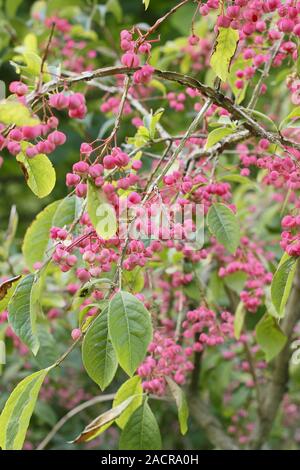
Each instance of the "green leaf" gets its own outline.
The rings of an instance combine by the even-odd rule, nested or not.
[[[144,286],[144,273],[142,268],[138,266],[136,266],[133,270],[129,271],[125,271],[122,273],[123,281],[125,284],[125,286],[128,286],[129,290],[134,293],[138,293],[142,291]]]
[[[257,110],[253,109],[249,109],[250,114],[256,116],[262,119],[271,124],[275,131],[279,131],[278,130],[276,123],[267,115]]]
[[[59,204],[53,216],[52,223],[53,226],[64,227],[73,223],[75,219],[79,216],[82,205],[82,200],[74,195],[70,196],[70,195],[59,201]]]
[[[259,322],[256,327],[256,338],[259,345],[266,355],[266,360],[270,361],[282,350],[286,343],[287,337],[283,333],[273,316],[266,314],[262,318]]]
[[[144,118],[144,123],[146,127],[149,132],[149,136],[152,140],[153,139],[155,138],[156,128],[164,112],[164,108],[160,108],[153,114],[152,112]]]
[[[54,364],[57,359],[59,355],[57,346],[58,346],[57,342],[45,324],[41,324],[43,325],[38,325],[37,333],[39,338],[40,346],[39,350],[35,358],[40,368],[44,368],[48,367],[52,364]]]
[[[117,358],[108,333],[108,310],[106,307],[96,318],[88,329],[83,341],[82,348],[82,358],[84,366],[88,374],[99,386],[103,390],[110,384],[114,377],[118,366]]]
[[[166,376],[166,380],[172,395],[176,403],[178,411],[178,418],[180,426],[181,435],[185,435],[188,429],[187,423],[189,414],[188,406],[185,395],[183,391],[170,377]]]
[[[106,9],[107,11],[112,13],[115,17],[119,24],[122,20],[122,9],[119,1],[117,0],[108,0],[106,4]]]
[[[255,183],[248,178],[239,174],[227,174],[229,175],[225,175],[220,178],[221,181],[226,181],[235,183],[246,184],[253,184],[254,187],[255,185]]]
[[[23,104],[18,101],[11,99],[9,100],[2,100],[0,103],[0,122],[6,125],[12,125],[14,124],[18,126],[33,126],[39,123],[39,118],[33,118],[29,109]]]
[[[163,96],[165,96],[167,92],[166,89],[165,85],[163,83],[156,79],[152,79],[149,83],[149,86],[155,88],[162,93]]]
[[[116,216],[114,208],[111,204],[108,204],[101,190],[89,181],[88,185],[87,200],[87,211],[92,224],[96,231],[99,236],[106,240],[110,239],[116,234],[117,228],[117,223]]]
[[[235,215],[227,206],[221,203],[216,203],[211,206],[208,212],[207,221],[209,229],[213,235],[217,238],[218,242],[224,245],[224,246],[229,252],[234,253],[239,245],[240,235],[239,225]]]
[[[61,201],[55,201],[43,209],[36,217],[27,230],[23,241],[22,250],[27,267],[31,270],[33,270],[33,265],[37,262],[42,262],[45,257],[45,253],[49,243],[49,235],[53,217]]]
[[[23,69],[23,73],[25,73],[25,75],[32,75],[33,77],[37,77],[39,76],[41,72],[42,60],[40,56],[36,53],[32,51],[25,51],[22,55],[23,58],[26,64],[26,65]]]
[[[279,129],[282,129],[287,123],[295,118],[300,118],[300,108],[299,106],[295,108],[288,114],[288,116],[282,120],[279,126]]]
[[[278,268],[274,275],[271,285],[271,298],[274,305],[280,317],[284,315],[285,306],[286,304],[291,290],[295,272],[297,259],[292,257],[287,259],[284,254],[284,261],[280,263]]]
[[[225,137],[229,135],[234,133],[234,130],[230,128],[224,127],[220,128],[215,129],[209,133],[205,147],[205,149],[207,149],[213,146]]]
[[[120,291],[114,295],[109,304],[108,321],[109,332],[113,346],[116,352],[118,359],[120,365],[129,376],[132,376],[137,368],[143,360],[146,354],[148,345],[152,338],[152,327],[150,314],[144,306],[142,302],[128,292]]]
[[[24,379],[18,384],[9,397],[0,416],[0,447],[4,450],[18,450],[22,449],[26,434],[39,392],[40,388],[49,369],[45,369],[32,374]]]
[[[143,399],[142,397],[143,393],[143,389],[141,383],[141,378],[138,376],[134,376],[121,385],[116,394],[113,403],[113,407],[117,406],[128,398],[133,396],[133,399],[131,403],[116,421],[116,422],[121,429],[123,429],[128,421],[130,417],[133,413],[142,403]]]
[[[20,164],[25,177],[27,184],[34,194],[41,198],[49,195],[54,187],[56,180],[56,174],[51,162],[47,156],[43,154],[39,154],[32,158],[27,158],[24,152],[25,152],[27,146],[24,142],[22,146],[22,151],[15,157]]]
[[[5,3],[5,8],[8,18],[14,18],[14,15],[15,17],[17,11],[23,0],[6,0]]]
[[[246,281],[248,276],[245,272],[241,271],[237,271],[224,277],[224,281],[225,285],[238,294],[243,290]]]
[[[33,274],[29,274],[22,279],[17,286],[8,304],[9,322],[17,335],[32,351],[36,355],[39,348],[39,342],[37,334],[36,319],[40,308],[39,301],[39,295],[40,279]]]
[[[226,81],[229,73],[230,64],[236,50],[239,38],[239,34],[238,31],[231,28],[225,28],[219,27],[218,34],[216,40],[215,48],[210,60],[210,64],[212,68],[216,74],[221,80]]]
[[[199,283],[195,280],[194,280],[183,286],[183,290],[184,294],[188,296],[191,299],[197,302],[200,302],[201,300],[201,292],[199,288]]]
[[[128,421],[120,437],[119,450],[157,450],[161,449],[161,437],[158,425],[154,415],[146,400],[139,408],[137,408]]]
[[[144,146],[150,139],[150,134],[149,129],[144,126],[140,126],[137,131],[134,137],[129,137],[128,139],[128,143],[138,148]]]
[[[76,443],[87,442],[95,438],[102,433],[109,427],[112,425],[116,418],[118,418],[126,409],[131,403],[134,397],[129,397],[129,398],[116,407],[109,410],[101,415],[95,419],[87,426],[85,428],[77,438],[72,442]]]
[[[145,10],[147,10],[149,6],[150,2],[150,0],[143,0],[143,4],[145,5]]]
[[[239,340],[243,328],[246,312],[243,302],[239,302],[239,303],[235,312],[234,319],[234,335],[237,340]]]

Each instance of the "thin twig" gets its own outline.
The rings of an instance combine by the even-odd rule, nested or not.
[[[38,446],[36,450],[43,450],[49,443],[55,435],[64,425],[68,421],[77,414],[85,409],[98,403],[102,403],[104,402],[113,400],[115,396],[115,392],[111,394],[103,395],[95,397],[79,405],[71,410],[58,421],[48,434],[42,441]]]

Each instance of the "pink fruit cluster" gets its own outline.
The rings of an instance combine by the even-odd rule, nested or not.
[[[177,383],[181,385],[185,383],[186,379],[186,374],[193,369],[193,364],[188,360],[183,348],[170,336],[163,330],[155,331],[154,334],[153,339],[148,348],[148,355],[145,360],[138,369],[138,375],[142,377],[143,381],[143,389],[148,392],[158,395],[164,395],[165,393],[167,384],[166,377],[169,377]]]
[[[186,348],[186,354],[191,355],[195,352],[202,352],[206,346],[216,346],[224,343],[225,339],[233,337],[233,317],[229,312],[225,311],[221,313],[220,318],[217,317],[216,313],[205,306],[200,306],[198,309],[187,311],[186,318],[182,324],[183,330],[183,337],[190,342],[193,343]]]

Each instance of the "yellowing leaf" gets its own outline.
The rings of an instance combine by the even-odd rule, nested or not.
[[[22,151],[15,157],[20,164],[27,183],[32,192],[40,198],[44,197],[51,193],[56,181],[56,174],[51,162],[48,157],[44,154],[39,154],[32,158],[27,158],[24,152],[27,146],[27,143],[23,142],[22,147]]]
[[[215,48],[210,60],[210,64],[212,68],[216,74],[221,80],[226,81],[228,77],[230,65],[233,56],[234,56],[239,38],[239,34],[238,31],[231,28],[224,28],[220,27],[218,33],[216,40]]]
[[[188,429],[187,423],[189,414],[189,411],[186,398],[182,389],[178,386],[176,382],[171,379],[170,377],[166,376],[166,379],[171,393],[176,403],[178,411],[178,417],[180,426],[180,430],[183,435],[185,435]]]
[[[91,422],[81,433],[73,442],[76,443],[87,442],[93,439],[99,435],[107,429],[113,423],[115,419],[121,415],[124,411],[129,406],[133,399],[133,397],[131,397],[119,404],[117,407],[113,408],[102,414]]]
[[[29,126],[33,126],[39,123],[39,118],[33,117],[30,111],[26,106],[21,103],[17,101],[12,99],[13,100],[2,100],[0,103],[0,122],[6,125],[13,125],[22,126],[24,125]]]
[[[246,312],[243,302],[239,302],[239,303],[235,312],[234,321],[234,335],[237,340],[239,340],[243,328]]]
[[[49,369],[49,368],[32,374],[24,379],[18,384],[9,397],[0,416],[0,447],[4,450],[18,450],[22,449],[26,434],[38,395],[40,388]]]
[[[150,2],[150,0],[143,0],[143,4],[145,5],[145,10],[147,10],[149,6]]]
[[[90,218],[91,222],[99,236],[106,240],[112,238],[116,233],[117,229],[117,225],[116,214],[114,208],[111,204],[108,204],[101,190],[91,183],[89,181],[88,185],[87,202],[87,211]]]
[[[45,256],[49,241],[50,228],[52,227],[52,219],[61,201],[55,201],[43,209],[37,216],[27,230],[25,234],[22,246],[22,251],[28,268],[33,270],[33,267],[36,262],[42,262]]]
[[[113,407],[116,407],[130,397],[134,397],[131,403],[116,421],[116,422],[121,429],[123,429],[130,417],[137,408],[142,404],[142,400],[143,390],[141,383],[141,378],[136,375],[129,379],[124,383],[120,387],[115,396],[113,403]]]

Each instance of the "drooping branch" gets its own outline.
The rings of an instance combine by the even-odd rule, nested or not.
[[[242,126],[249,131],[252,136],[260,138],[265,138],[274,143],[284,148],[284,150],[289,147],[300,150],[300,144],[285,138],[278,132],[269,131],[265,129],[251,116],[251,112],[239,105],[235,103],[228,97],[218,90],[203,84],[195,78],[177,72],[169,71],[162,71],[155,68],[154,75],[164,80],[175,82],[187,87],[195,88],[206,98],[211,100],[215,104],[225,109],[231,114],[232,118],[242,122]],[[70,86],[83,81],[88,82],[97,78],[102,78],[119,75],[130,75],[140,68],[133,69],[121,66],[113,66],[94,70],[90,72],[85,72],[76,76],[68,77],[46,83],[43,87],[40,94],[32,93],[28,98],[28,102],[31,102],[40,96],[52,91],[63,86]]]

